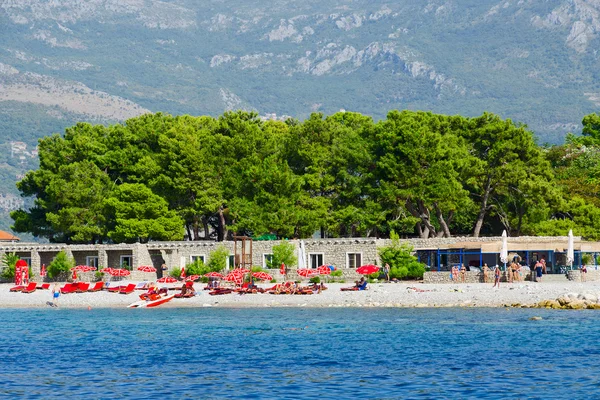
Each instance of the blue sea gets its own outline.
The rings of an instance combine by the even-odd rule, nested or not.
[[[600,312],[521,309],[302,309],[293,308],[239,309],[199,308],[185,309],[0,310],[0,397],[55,398],[186,398],[325,399],[356,398],[391,399],[422,398],[571,398],[600,398],[600,348],[596,340],[600,327]],[[530,321],[531,316],[542,316],[542,321]]]

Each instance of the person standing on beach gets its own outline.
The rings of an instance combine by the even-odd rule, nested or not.
[[[482,270],[483,270],[483,282],[486,283],[488,282],[488,276],[489,268],[487,264],[488,263],[484,263]]]
[[[580,269],[581,271],[580,276],[581,274],[581,280],[582,282],[586,282],[586,280],[587,268],[585,264],[583,264]]]
[[[543,265],[541,261],[542,260],[538,261],[537,261],[534,268],[535,270],[536,282],[541,282],[542,278],[543,269]]]
[[[59,285],[55,283],[52,290],[53,300],[53,306],[58,307],[58,301],[60,294],[60,289]]]
[[[460,272],[461,280],[462,283],[466,283],[466,268],[464,264],[461,264]]]
[[[501,277],[501,271],[499,266],[496,266],[494,272],[495,279],[494,282],[493,288],[497,286],[499,288],[500,281]]]
[[[390,267],[388,263],[386,263],[383,270],[386,280],[387,281],[389,282],[390,278]]]

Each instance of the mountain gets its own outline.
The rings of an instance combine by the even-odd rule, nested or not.
[[[237,1],[147,0],[4,0],[0,5],[0,131],[0,146],[17,141],[34,148],[37,138],[60,131],[80,120],[110,124],[148,111],[218,115],[229,109],[252,109],[264,114],[290,115],[302,119],[314,111],[333,113],[343,108],[382,118],[389,109],[420,109],[449,114],[478,115],[487,110],[529,125],[541,142],[560,143],[568,131],[579,132],[582,116],[600,109],[600,0],[474,0],[452,1],[309,0],[301,2],[286,0]],[[13,180],[1,176],[0,193],[15,193]],[[30,166],[30,161],[16,163],[14,177]]]

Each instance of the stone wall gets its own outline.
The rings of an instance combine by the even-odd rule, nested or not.
[[[450,276],[450,272],[446,271],[439,272],[435,271],[428,271],[424,273],[423,283],[440,284],[462,283],[459,275],[459,279],[453,282]],[[467,271],[465,273],[465,283],[484,283],[483,272]],[[489,270],[487,282],[493,284],[494,280],[494,272]],[[501,278],[501,282],[506,282],[508,281],[506,272],[502,272]],[[525,277],[523,281],[531,281],[531,274],[528,273]]]

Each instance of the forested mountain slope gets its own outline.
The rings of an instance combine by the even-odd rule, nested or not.
[[[110,123],[149,111],[218,115],[229,108],[255,110],[262,114],[290,115],[302,119],[315,110],[330,114],[342,108],[381,118],[391,109],[416,109],[469,116],[478,115],[487,110],[529,125],[541,142],[560,143],[568,131],[579,132],[581,117],[600,108],[600,0],[529,0],[399,1],[359,0],[350,2],[335,0],[305,1],[275,0],[215,1],[200,2],[188,0],[67,0],[56,2],[33,0],[3,0],[0,9],[0,145],[22,140],[32,149],[39,137],[60,131],[80,120]],[[1,192],[13,191],[14,181],[2,177]],[[17,163],[16,177],[29,163]]]

